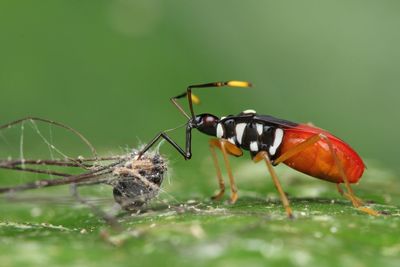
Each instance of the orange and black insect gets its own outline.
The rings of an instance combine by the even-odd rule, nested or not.
[[[364,206],[363,202],[355,196],[350,184],[355,183],[360,179],[365,169],[365,165],[359,155],[346,143],[325,130],[306,124],[300,124],[265,115],[259,115],[253,110],[247,110],[235,115],[231,115],[221,118],[208,113],[196,115],[192,104],[198,102],[198,98],[192,94],[192,89],[196,88],[219,87],[251,87],[251,83],[240,81],[227,81],[193,85],[189,86],[185,92],[171,99],[172,102],[188,120],[186,126],[186,145],[184,150],[165,133],[161,132],[150,141],[138,155],[142,155],[161,138],[169,142],[186,160],[191,158],[191,137],[192,129],[196,129],[205,134],[215,137],[210,139],[209,143],[216,170],[220,191],[212,198],[218,200],[224,195],[225,187],[215,150],[217,148],[221,150],[229,178],[231,191],[230,202],[235,203],[238,197],[237,189],[228,159],[228,155],[239,157],[243,154],[242,149],[249,150],[252,160],[256,162],[263,160],[266,164],[275,185],[280,195],[281,200],[289,217],[293,217],[288,199],[283,190],[273,167],[279,164],[283,163],[296,170],[316,178],[335,183],[340,193],[350,200],[355,207],[371,215],[377,215],[376,211]],[[189,105],[189,115],[176,101],[181,98],[187,98]],[[345,184],[346,192],[341,189],[340,183]]]

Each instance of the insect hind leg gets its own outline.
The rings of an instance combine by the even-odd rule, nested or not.
[[[287,151],[283,154],[279,156],[275,161],[274,159],[273,165],[277,165],[296,155],[321,140],[325,141],[329,148],[331,154],[334,160],[336,166],[339,171],[340,175],[342,178],[347,192],[343,192],[343,190],[338,186],[339,193],[351,201],[354,207],[361,211],[374,216],[378,215],[379,213],[371,208],[365,207],[363,201],[357,197],[356,197],[354,192],[351,186],[343,166],[338,157],[334,149],[333,145],[331,141],[328,137],[323,134],[317,134],[310,137]]]
[[[354,195],[352,197],[342,189],[340,183],[337,183],[336,185],[338,193],[342,196],[350,200],[351,202],[352,200],[352,199],[357,203],[358,207],[360,207],[364,205],[364,202],[359,198]]]
[[[331,152],[332,156],[344,182],[347,192],[344,193],[344,196],[350,200],[355,208],[370,215],[376,216],[380,214],[376,211],[368,207],[364,206],[364,204],[362,200],[355,196],[354,192],[351,186],[342,164],[338,158],[336,153],[333,147],[333,145],[329,138],[322,134],[318,135],[328,144],[330,152]]]

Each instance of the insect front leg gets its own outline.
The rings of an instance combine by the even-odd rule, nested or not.
[[[165,140],[170,144],[183,156],[185,160],[190,160],[192,155],[191,150],[191,133],[192,127],[189,123],[186,128],[186,138],[185,149],[181,148],[181,147],[165,133],[174,129],[167,130],[159,133],[138,153],[138,159],[139,159],[152,147],[161,139]]]
[[[220,167],[218,161],[217,155],[216,154],[215,147],[218,147],[219,149],[219,140],[215,139],[210,139],[209,142],[211,155],[212,155],[213,162],[216,169],[217,176],[217,180],[219,185],[219,192],[215,195],[211,197],[214,200],[220,200],[223,196],[225,192],[225,184],[222,176]]]
[[[213,157],[214,163],[216,167],[217,171],[217,176],[220,187],[220,192],[212,198],[217,200],[221,198],[225,191],[225,187],[215,152],[215,147],[219,148],[222,152],[230,183],[231,192],[230,203],[233,204],[237,201],[238,198],[237,187],[235,183],[233,175],[228,158],[228,155],[232,155],[238,157],[243,155],[242,150],[233,144],[223,139],[211,139],[209,142]]]

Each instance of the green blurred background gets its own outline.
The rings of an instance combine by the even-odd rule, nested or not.
[[[44,117],[65,123],[78,129],[104,153],[126,145],[135,146],[148,140],[159,131],[183,123],[184,119],[169,102],[170,97],[182,92],[188,84],[232,79],[252,81],[256,87],[249,89],[208,89],[198,93],[203,101],[196,111],[213,113],[220,115],[237,113],[245,109],[252,108],[263,114],[268,114],[300,122],[311,122],[330,131],[350,143],[364,158],[376,160],[399,172],[398,156],[400,77],[400,2],[396,1],[193,1],[66,0],[20,1],[3,0],[0,4],[0,122],[4,123],[28,115]],[[194,138],[194,161],[186,164],[195,169],[198,162],[207,156],[206,138],[196,134]],[[177,162],[181,161],[177,154],[165,145],[162,150]],[[174,138],[183,144],[184,130],[174,133]]]
[[[400,1],[341,0],[335,1],[236,1],[80,0],[0,0],[0,124],[30,115],[52,119],[76,128],[90,140],[102,155],[115,155],[147,142],[158,132],[185,123],[185,118],[169,103],[169,98],[183,92],[187,85],[229,79],[252,81],[255,87],[207,89],[197,93],[203,101],[195,111],[213,113],[220,116],[248,109],[298,122],[311,122],[332,132],[352,145],[370,166],[356,191],[361,198],[378,203],[372,206],[391,215],[376,218],[360,213],[338,195],[332,184],[303,177],[283,166],[276,169],[288,193],[297,219],[292,221],[287,219],[263,164],[253,165],[248,157],[231,160],[239,189],[240,199],[236,205],[208,201],[217,186],[205,135],[193,133],[193,160],[186,162],[166,143],[160,149],[171,161],[168,181],[163,184],[164,191],[155,202],[155,210],[136,216],[120,216],[123,225],[139,232],[139,237],[127,230],[126,245],[116,249],[100,239],[105,223],[86,206],[63,203],[63,196],[69,196],[68,187],[28,191],[28,200],[12,203],[0,197],[0,261],[2,266],[108,266],[112,265],[165,266],[265,266],[266,262],[271,266],[399,266],[400,234],[398,165],[400,98]],[[63,152],[72,156],[90,153],[73,134],[39,124],[42,133]],[[38,158],[57,156],[30,127],[25,127],[23,156]],[[21,127],[0,131],[0,159],[10,156],[20,157]],[[13,185],[42,177],[3,170],[0,174],[0,186]],[[110,187],[82,189],[84,196],[104,196],[112,203]],[[180,144],[184,145],[184,130],[180,129],[171,134]],[[39,199],[54,196],[53,201],[41,203]],[[193,204],[194,209],[180,210]],[[173,207],[162,208],[163,202]]]

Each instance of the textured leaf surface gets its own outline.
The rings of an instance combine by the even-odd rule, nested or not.
[[[235,205],[211,202],[206,195],[215,185],[213,179],[200,179],[204,174],[192,174],[189,169],[180,171],[177,176],[192,175],[198,183],[195,189],[187,190],[194,182],[173,180],[170,184],[165,183],[164,192],[143,213],[135,215],[120,213],[117,218],[126,229],[120,233],[114,232],[97,216],[93,215],[89,208],[73,201],[58,200],[51,195],[55,201],[9,201],[1,199],[0,243],[0,261],[2,266],[109,266],[113,264],[141,266],[266,266],[330,266],[400,266],[400,218],[398,182],[393,174],[371,166],[361,184],[355,188],[359,196],[371,203],[371,207],[388,215],[373,217],[357,211],[345,200],[338,197],[332,184],[312,180],[283,168],[278,168],[279,175],[286,178],[283,183],[289,194],[296,218],[292,220],[287,219],[270,182],[263,176],[264,169],[251,163],[244,163],[236,167],[238,176],[244,176],[239,183],[241,197]],[[41,190],[40,197],[49,193],[45,190]]]

